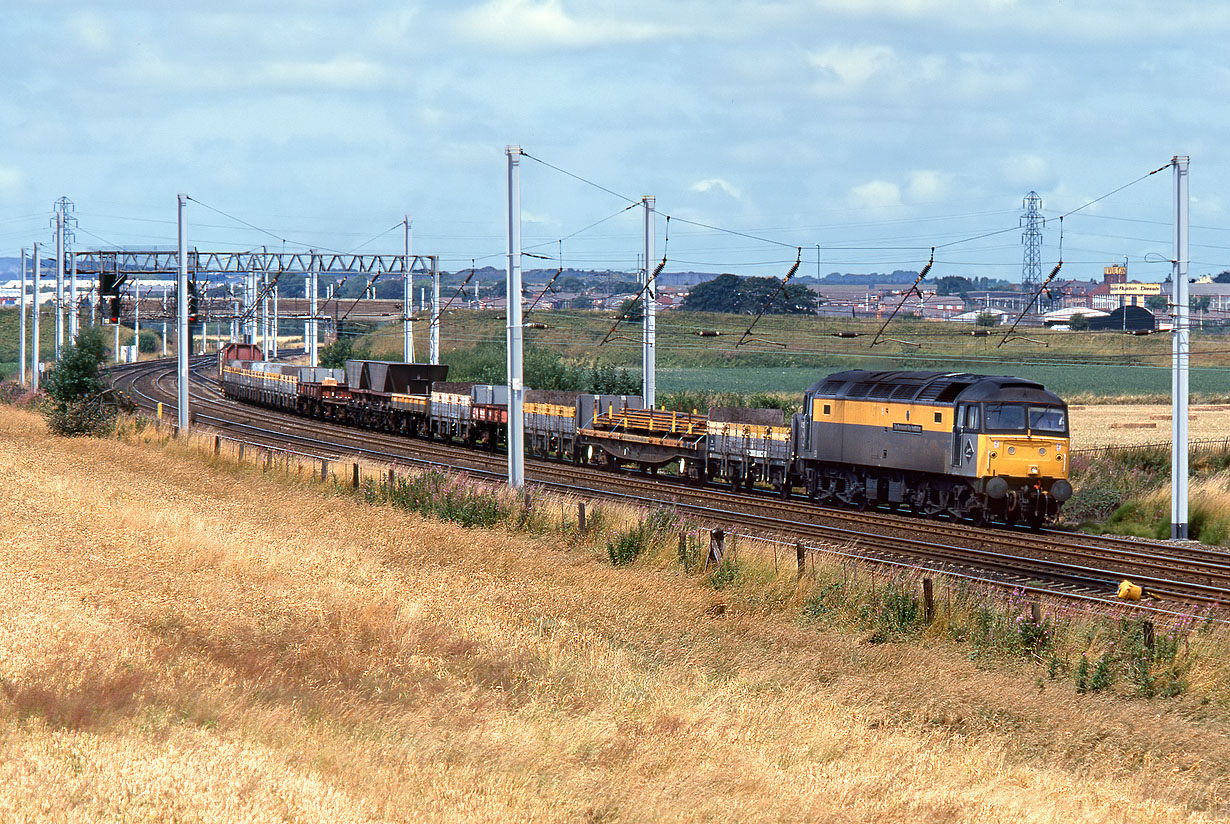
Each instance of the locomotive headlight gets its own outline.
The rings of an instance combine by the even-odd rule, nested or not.
[[[1008,454],[1012,455],[1015,454],[1015,447],[1013,446],[1009,446],[1008,449]]]
[[[1043,448],[1039,448],[1039,455],[1045,456],[1044,455],[1046,454],[1046,450],[1045,447],[1041,447]]]

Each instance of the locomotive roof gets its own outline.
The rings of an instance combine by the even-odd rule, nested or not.
[[[953,372],[849,370],[831,375],[808,388],[808,396],[935,403],[973,402],[986,400],[1007,401],[1026,401],[1063,404],[1063,400],[1036,381],[1008,376],[992,376]]]

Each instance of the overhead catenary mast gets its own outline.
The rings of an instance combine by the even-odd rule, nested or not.
[[[1171,160],[1174,167],[1174,197],[1175,213],[1174,236],[1174,255],[1172,277],[1175,312],[1172,343],[1172,461],[1171,538],[1184,540],[1188,539],[1188,474],[1189,470],[1188,425],[1190,334],[1188,296],[1188,176],[1189,156],[1176,156]]]
[[[412,327],[413,293],[413,266],[410,258],[411,240],[411,222],[407,214],[404,219],[403,299],[403,362],[413,363],[415,357]]]
[[[521,311],[522,284],[519,161],[521,154],[520,146],[506,146],[507,165],[508,223],[507,280],[506,287],[507,309],[507,358],[508,404],[507,439],[508,467],[508,485],[513,488],[521,488],[524,483],[523,368],[523,333]]]
[[[655,302],[657,289],[654,276],[651,271],[651,262],[655,256],[655,196],[643,196],[642,201],[644,212],[644,237],[643,298],[644,302],[643,315],[643,357],[642,361],[643,381],[643,397],[645,407],[652,409],[656,404],[656,306]]]
[[[187,194],[178,194],[177,198],[178,236],[178,275],[177,306],[178,322],[177,345],[177,388],[178,424],[180,432],[186,435],[189,430],[189,343],[189,319],[188,304],[189,296],[185,215]]]

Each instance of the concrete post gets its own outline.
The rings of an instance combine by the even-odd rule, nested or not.
[[[309,317],[310,338],[308,347],[309,363],[310,367],[318,367],[318,304],[318,278],[316,254],[314,250],[310,250],[309,272],[310,270]]]
[[[40,307],[39,300],[41,288],[41,277],[40,244],[36,241],[33,245],[32,288],[33,292],[32,313],[32,325],[31,364],[32,368],[31,385],[32,391],[38,392],[40,381]]]
[[[404,218],[405,231],[404,237],[403,292],[403,360],[408,363],[414,362],[415,353],[412,328],[413,266],[410,257],[410,247],[411,225],[407,214]]]
[[[177,200],[178,246],[178,298],[177,302],[178,316],[177,348],[178,360],[177,380],[178,388],[178,428],[186,434],[189,430],[189,325],[188,302],[189,295],[185,214],[187,194],[178,194]]]
[[[55,363],[60,363],[60,349],[64,349],[64,213],[57,209],[55,213]]]
[[[1172,539],[1188,539],[1188,478],[1189,470],[1188,439],[1189,368],[1190,342],[1188,283],[1188,174],[1189,156],[1175,156],[1173,160],[1175,217],[1174,236],[1174,255],[1172,281],[1176,307],[1172,344],[1172,493],[1171,522]]]
[[[655,255],[655,208],[656,198],[652,196],[645,196],[642,201],[644,210],[644,282],[643,299],[644,303],[643,320],[643,399],[646,408],[653,408],[656,404],[656,283],[652,280],[653,262]]]
[[[438,259],[433,256],[431,273],[432,281],[431,314],[430,327],[430,364],[439,364],[440,350],[440,312],[441,308],[440,299],[440,282],[438,264]],[[519,227],[518,229],[518,243],[519,241]]]
[[[511,488],[520,488],[524,485],[523,356],[523,338],[521,297],[522,287],[519,165],[520,146],[507,146],[506,150],[507,162],[508,226],[507,280],[506,285],[507,307],[507,374],[509,390],[508,420],[507,424],[508,482]],[[433,335],[436,328],[436,304],[433,300]],[[432,362],[435,362],[436,349],[433,341]]]
[[[27,295],[27,250],[23,247],[21,251],[21,265],[19,311],[19,381],[22,386],[26,386],[27,356],[26,299]]]

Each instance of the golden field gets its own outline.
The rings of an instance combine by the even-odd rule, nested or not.
[[[1168,442],[1171,438],[1172,414],[1169,404],[1109,403],[1087,405],[1073,404],[1070,408],[1070,421],[1072,448],[1079,449],[1094,447]],[[1189,439],[1194,440],[1220,440],[1230,438],[1230,405],[1190,404],[1189,409]]]
[[[36,415],[0,408],[0,468],[4,473],[0,570],[0,821],[505,821],[1160,822],[1221,820],[1230,810],[1230,720],[1225,707],[1189,698],[1147,701],[1075,694],[1070,684],[1043,683],[1030,667],[979,667],[956,643],[878,643],[801,624],[794,606],[708,588],[695,577],[651,561],[614,569],[599,550],[561,536],[468,530],[357,501],[326,486],[208,460],[179,444],[50,439]]]

